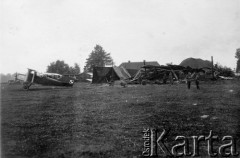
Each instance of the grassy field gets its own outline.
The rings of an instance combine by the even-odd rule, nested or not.
[[[210,130],[220,137],[227,135],[231,135],[237,138],[238,149],[240,150],[240,81],[220,81],[216,82],[206,82],[200,84],[200,90],[196,89],[194,84],[189,91],[185,84],[173,85],[130,85],[125,88],[117,86],[112,87],[104,85],[95,85],[84,83],[76,83],[73,88],[68,88],[32,86],[29,91],[23,90],[20,85],[1,85],[1,135],[2,157],[12,158],[39,157],[59,158],[77,157],[75,158],[88,157],[141,157],[143,145],[142,132],[144,128],[170,129],[170,137],[174,138],[178,135],[190,136],[195,135],[208,135]],[[206,156],[206,150],[204,147],[201,152]]]

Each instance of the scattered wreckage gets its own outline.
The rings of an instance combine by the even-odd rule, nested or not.
[[[168,83],[173,84],[174,82],[179,83],[186,82],[186,74],[189,72],[193,73],[194,72],[198,73],[205,74],[205,71],[202,69],[193,69],[189,67],[185,67],[177,65],[158,66],[146,65],[144,65],[138,72],[135,76],[129,83],[143,84],[144,85],[148,83],[155,84],[164,84]]]
[[[213,74],[211,68],[204,68],[194,69],[190,67],[185,67],[177,65],[161,65],[163,66],[144,65],[136,72],[134,76],[131,76],[129,72],[123,67],[94,67],[93,70],[93,78],[92,83],[107,83],[111,86],[114,85],[114,81],[120,80],[120,85],[124,87],[128,84],[140,84],[144,85],[147,84],[164,84],[171,83],[169,84],[178,83],[186,83],[186,76],[189,72],[194,73],[199,73],[200,77],[200,79],[204,80],[205,79],[211,79]]]
[[[21,84],[24,82],[24,79],[26,75],[24,74],[18,73],[16,72],[14,76],[14,80],[8,80],[8,84],[11,85],[15,85],[18,84],[16,85]]]

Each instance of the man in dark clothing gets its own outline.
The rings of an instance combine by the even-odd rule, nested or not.
[[[199,84],[199,73],[196,73],[195,76],[195,82],[197,89],[200,89]]]
[[[167,75],[165,71],[164,73],[163,80],[163,84],[166,84],[167,79]]]
[[[189,72],[186,77],[187,81],[188,89],[190,89],[191,85],[191,81],[195,80],[195,82],[197,89],[200,89],[199,84],[199,74],[194,72],[192,75],[190,72]]]
[[[188,71],[188,74],[186,76],[188,89],[190,89],[192,76],[190,71],[189,73]]]

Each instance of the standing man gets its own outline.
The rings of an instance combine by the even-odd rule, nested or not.
[[[189,90],[191,86],[191,81],[192,77],[191,72],[187,72],[189,73],[186,75],[187,85]]]
[[[197,89],[200,89],[199,84],[199,73],[197,72],[195,76],[195,82]]]
[[[167,79],[167,75],[165,71],[163,77],[163,84],[166,84]]]
[[[199,74],[197,71],[195,74],[195,71],[192,75],[189,71],[186,77],[187,81],[188,89],[190,89],[191,85],[191,81],[194,80],[195,80],[195,82],[197,89],[200,89],[199,84]]]

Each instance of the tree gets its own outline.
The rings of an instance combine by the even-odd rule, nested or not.
[[[74,67],[72,67],[67,64],[64,61],[58,60],[55,62],[50,63],[50,64],[47,68],[47,72],[52,73],[67,74],[80,74],[80,68],[78,64],[76,63],[75,62]]]
[[[9,74],[11,73],[6,74],[6,75],[1,73],[0,76],[0,83],[4,83],[9,81],[7,80],[13,80],[14,78],[14,74]]]
[[[113,60],[111,56],[110,57],[110,53],[105,52],[105,51],[100,45],[96,45],[94,48],[94,49],[89,56],[86,62],[86,64],[84,68],[84,71],[87,72],[91,72],[93,71],[93,67],[96,66],[102,67],[108,64],[113,64]]]
[[[231,68],[224,66],[222,66],[222,65],[218,63],[214,65],[215,69],[217,69],[218,73],[219,71],[219,76],[232,77],[234,77],[234,73]]]
[[[80,74],[80,66],[76,63],[74,63],[74,67],[70,67],[70,73],[73,74]]]
[[[55,62],[50,63],[50,64],[47,68],[47,72],[52,73],[57,73],[62,74],[69,73],[70,69],[69,65],[67,64],[63,61],[58,60]]]
[[[239,47],[236,51],[235,58],[237,58],[237,63],[236,72],[239,73],[240,71],[240,49]]]

